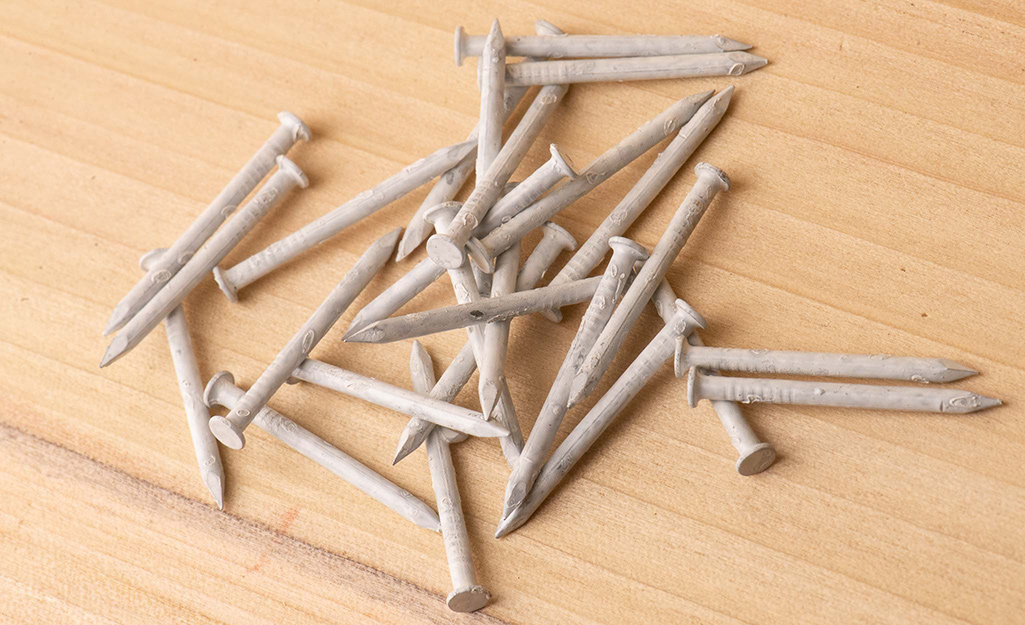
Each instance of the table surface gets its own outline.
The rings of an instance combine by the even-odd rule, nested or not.
[[[0,432],[0,621],[22,623],[600,622],[815,623],[1013,623],[1025,619],[1025,420],[1025,335],[1024,188],[1025,14],[1018,0],[873,1],[739,0],[679,3],[504,2],[487,10],[444,0],[420,3],[169,2],[4,2],[0,24],[0,208],[2,212]],[[664,367],[525,527],[500,541],[493,540],[508,471],[495,441],[471,439],[453,450],[480,580],[495,596],[484,612],[455,618],[442,603],[450,585],[441,538],[406,521],[259,431],[244,451],[223,451],[228,478],[225,511],[217,511],[199,478],[162,328],[110,368],[96,368],[108,340],[99,335],[113,306],[139,277],[138,255],[175,239],[276,126],[275,113],[286,108],[307,120],[316,138],[289,153],[311,178],[310,189],[290,195],[225,260],[232,265],[473,128],[478,110],[474,63],[454,67],[450,40],[455,25],[482,34],[497,13],[507,34],[529,34],[540,16],[573,33],[723,34],[754,45],[771,65],[745,77],[574,86],[516,174],[518,179],[542,162],[552,141],[584,165],[674,100],[701,90],[737,85],[737,93],[723,122],[628,234],[650,249],[694,180],[693,163],[708,160],[731,174],[735,188],[718,198],[668,275],[672,285],[710,321],[703,339],[711,345],[942,356],[983,371],[956,386],[1003,398],[1005,406],[966,417],[758,405],[744,409],[756,432],[776,446],[780,460],[762,475],[744,478],[734,472],[735,452],[709,405],[688,409],[683,385]],[[203,377],[227,368],[248,387],[372,239],[406,222],[427,192],[419,189],[246,290],[234,305],[207,278],[185,303]],[[271,404],[433,505],[434,497],[422,450],[393,468],[389,462],[405,416],[299,384],[281,389]],[[584,307],[575,306],[559,326],[534,316],[514,322],[508,375],[522,424],[529,429]],[[425,255],[386,267],[313,355],[408,388],[408,343],[344,345],[339,337],[356,310]],[[557,217],[582,241],[652,161],[653,150]],[[621,370],[661,325],[649,308],[613,366]],[[439,374],[465,340],[463,332],[425,338]],[[452,303],[446,278],[405,309],[422,310]],[[567,415],[559,439],[580,420],[592,400]],[[475,406],[476,375],[457,403]]]

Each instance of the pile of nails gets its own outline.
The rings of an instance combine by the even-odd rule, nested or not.
[[[455,63],[479,55],[480,119],[466,140],[436,151],[228,270],[216,266],[268,211],[295,187],[307,187],[307,177],[284,155],[298,140],[310,140],[310,131],[296,115],[280,113],[280,127],[175,243],[144,255],[140,263],[146,274],[116,307],[104,334],[119,330],[100,363],[104,367],[129,351],[163,320],[203,480],[221,506],[224,478],[217,441],[235,450],[245,446],[244,430],[252,423],[419,526],[442,532],[453,584],[447,605],[458,612],[484,607],[491,595],[477,583],[449,446],[469,436],[498,438],[510,470],[497,538],[523,525],[587,450],[671,357],[678,377],[686,375],[689,404],[710,400],[739,455],[736,467],[741,476],[757,474],[774,463],[775,449],[755,436],[738,404],[762,402],[964,414],[1000,404],[997,400],[962,390],[723,376],[719,372],[881,379],[926,383],[955,381],[978,372],[944,359],[704,347],[695,330],[706,326],[702,316],[676,295],[664,276],[715,196],[731,186],[726,174],[711,164],[696,164],[696,181],[651,252],[622,236],[723,118],[735,87],[680,99],[578,172],[554,144],[550,159],[518,184],[508,181],[572,83],[743,74],[766,65],[766,60],[744,51],[751,46],[720,36],[570,36],[548,22],[538,21],[536,36],[504,37],[496,20],[486,37],[455,32]],[[218,372],[203,388],[181,306],[188,293],[211,272],[228,299],[236,302],[238,291],[378,210],[437,178],[406,230],[396,229],[375,240],[246,392],[236,386],[230,372]],[[410,419],[399,437],[395,463],[424,443],[439,511],[266,405],[284,382],[316,384],[403,413]],[[412,391],[308,357],[310,353],[396,250],[399,262],[426,240],[427,256],[360,310],[344,337],[346,341],[382,343],[465,327],[468,341],[440,378],[435,380],[430,356],[414,339],[409,363]],[[590,302],[526,441],[521,433],[504,370],[512,318],[534,312],[560,322],[562,307]],[[583,245],[550,219],[666,138],[674,135],[652,164]],[[649,300],[665,325],[550,455],[565,412],[592,394]],[[391,315],[447,272],[458,304],[403,316]],[[451,403],[478,368],[480,412]],[[503,142],[503,124],[534,84],[539,87],[507,140]],[[537,285],[562,251],[576,252],[546,287]],[[521,239],[539,227],[544,236],[520,267]],[[276,164],[278,169],[233,218],[221,225]],[[465,202],[452,202],[473,171],[477,180]],[[588,277],[610,250],[612,254],[602,275]],[[228,415],[211,417],[208,407],[226,408]],[[506,56],[525,57],[522,62],[506,64]]]

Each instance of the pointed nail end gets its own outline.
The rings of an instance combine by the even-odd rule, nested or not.
[[[978,375],[980,372],[964,365],[948,359],[940,359],[940,363],[944,368],[944,373],[948,374],[943,381],[954,381],[969,377],[974,375]]]
[[[730,38],[719,36],[718,38],[720,47],[724,52],[743,51],[750,50],[753,46]]]
[[[978,395],[979,401],[978,407],[976,411],[979,411],[999,406],[1003,404],[1002,400],[982,395]]]
[[[207,473],[205,480],[204,480],[217,505],[219,510],[223,510],[223,481],[221,476],[215,473]]]

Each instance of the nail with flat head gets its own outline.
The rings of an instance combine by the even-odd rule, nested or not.
[[[576,240],[568,231],[553,222],[547,222],[542,226],[543,236],[521,268],[517,280],[517,290],[522,291],[532,288],[542,279],[545,273],[561,252],[565,250],[572,251],[576,248]]]
[[[698,179],[671,220],[652,253],[592,348],[574,382],[570,406],[578,403],[595,388],[642,311],[644,306],[652,297],[672,263],[681,251],[700,219],[718,192],[730,189],[730,180],[723,171],[707,163],[699,163],[695,168]],[[703,321],[698,327],[704,327]]]
[[[417,525],[433,531],[440,531],[441,524],[437,514],[426,503],[288,418],[265,406],[254,419],[254,425],[323,467]],[[213,376],[206,386],[203,397],[205,404],[210,407],[219,406],[232,409],[245,393],[235,385],[233,375],[226,371],[221,371]]]
[[[555,143],[549,146],[551,156],[547,162],[533,172],[505,197],[496,202],[473,232],[474,236],[486,236],[490,231],[507,222],[536,201],[564,177],[572,181],[577,175],[569,158],[561,153]]]
[[[598,59],[554,60],[507,64],[505,84],[512,86],[568,84],[598,82],[615,82],[711,76],[738,76],[751,72],[767,65],[768,60],[744,51],[700,54]]]
[[[179,304],[164,320],[165,330],[180,390],[196,458],[203,482],[210,491],[219,509],[223,509],[223,494],[225,482],[225,474],[217,442],[207,426],[210,416],[202,398],[202,384],[183,309]],[[139,262],[140,268],[146,271],[166,253],[167,249],[154,249],[141,257]]]
[[[288,191],[297,186],[305,189],[309,181],[299,168],[284,156],[277,156],[278,168],[254,197],[220,229],[188,261],[146,304],[122,329],[112,341],[100,363],[101,368],[106,366],[138,345],[148,333],[162,321],[242,239]]]
[[[146,274],[116,306],[103,333],[107,335],[119,329],[147,303],[184,265],[275,165],[277,157],[286,153],[298,141],[311,139],[310,131],[299,118],[288,112],[282,112],[277,115],[281,125],[189,227],[160,259],[154,259]]]
[[[209,428],[222,443],[233,449],[241,449],[245,444],[244,430],[273,395],[288,379],[295,368],[304,360],[371,280],[387,262],[402,230],[397,228],[371,244],[366,251],[304,324],[291,338],[227,416],[210,419]]]

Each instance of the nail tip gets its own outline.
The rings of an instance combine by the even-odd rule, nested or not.
[[[219,510],[223,510],[223,480],[222,476],[215,473],[211,472],[206,475],[204,481],[214,500],[217,505]]]

